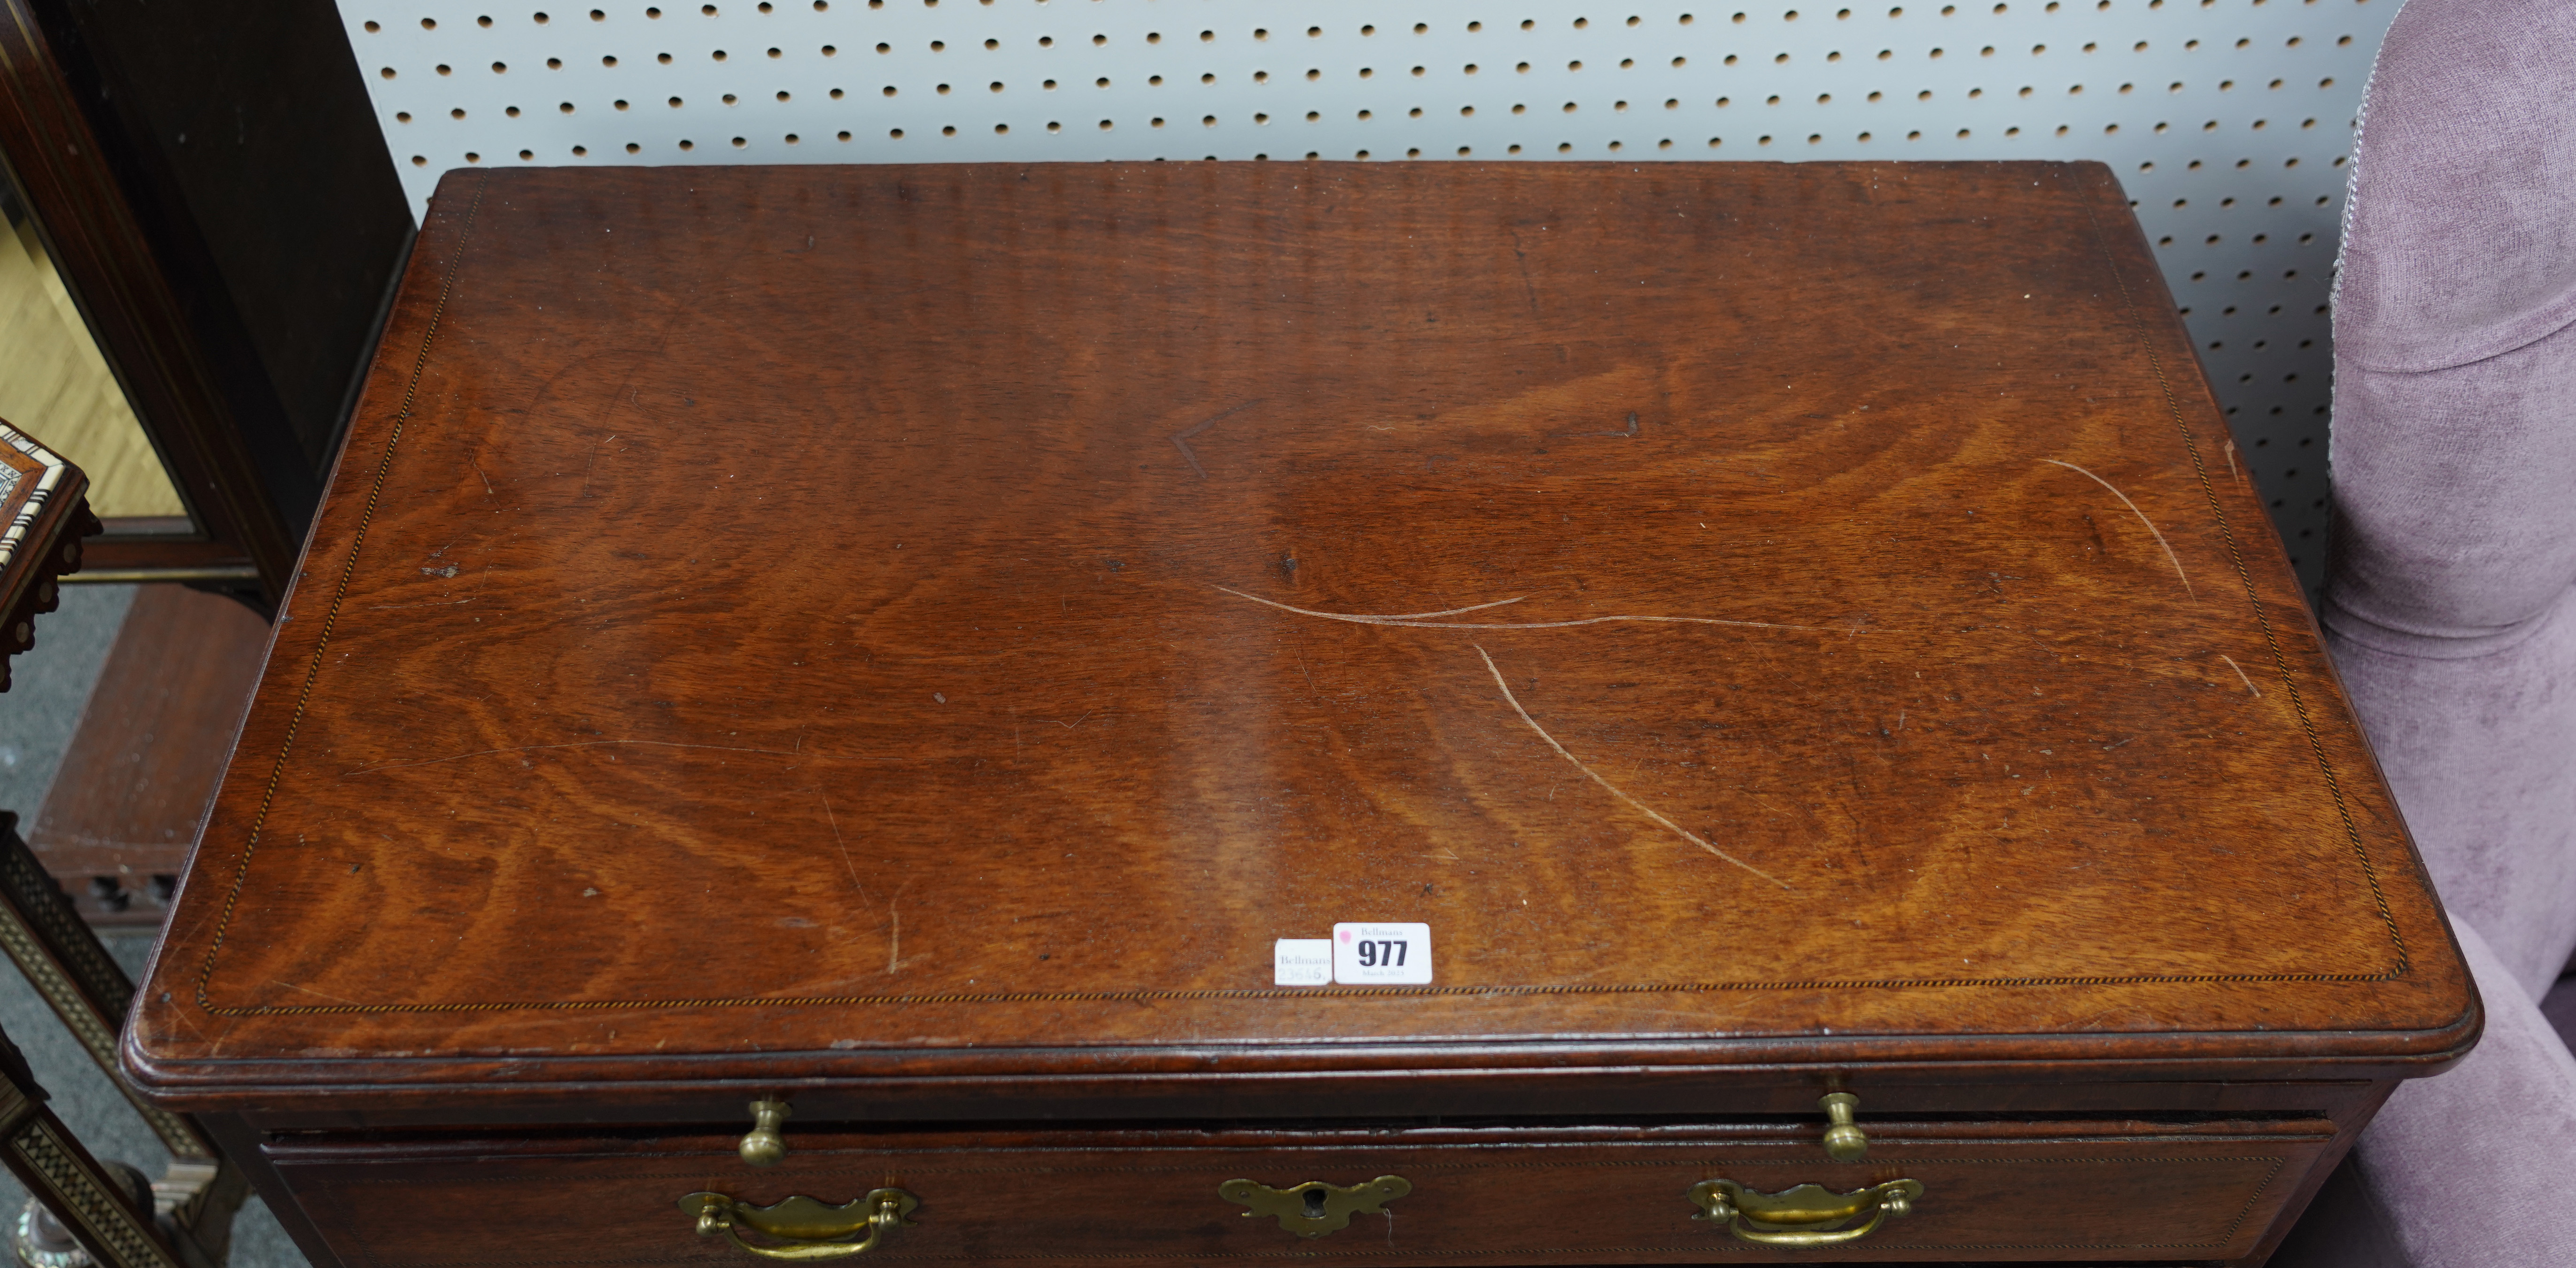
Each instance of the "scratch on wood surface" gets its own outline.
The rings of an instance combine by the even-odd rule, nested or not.
[[[482,480],[485,485],[488,497],[496,495],[496,491],[487,474],[483,472],[479,465],[469,458],[469,465]]]
[[[1626,425],[1622,430],[1576,433],[1560,433],[1558,438],[1585,438],[1598,437],[1621,438],[1636,438],[1640,433],[1639,417],[1634,411],[1626,414]]]
[[[366,1006],[357,1001],[319,991],[305,986],[276,979],[271,979],[271,984],[308,994],[343,1005]]]
[[[864,896],[865,888],[856,871],[854,862],[837,827],[837,818],[829,804],[828,796],[818,788],[818,793],[834,838],[836,847],[843,858],[855,888]]]
[[[2244,483],[2244,478],[2236,460],[2236,447],[2231,437],[2225,443],[2225,453],[2230,470],[2231,478],[2240,484]]]
[[[2099,476],[2078,465],[2050,458],[2041,458],[2040,461],[2072,470],[2091,479],[2112,493],[2140,520],[2167,555],[2169,561],[2185,587],[2187,595],[2197,597],[2177,556],[2155,525],[2124,493]]]
[[[1400,615],[1373,615],[1328,612],[1297,607],[1222,586],[1211,587],[1222,592],[1293,613],[1325,619],[1364,624],[1422,628],[1502,630],[1563,628],[1617,622],[1684,623],[1753,628],[1821,632],[1862,633],[1861,629],[1825,627],[1709,618],[1645,615],[1615,615],[1554,622],[1509,623],[1472,623],[1429,621],[1422,617],[1453,615],[1519,601],[1527,596],[1443,612]]]
[[[1557,753],[1614,796],[1715,857],[1735,865],[1787,891],[1791,886],[1722,850],[1700,837],[1679,826],[1609,782],[1568,751],[1531,717],[1519,703],[1488,653],[1478,644],[1476,649],[1509,704],[1522,721]]]
[[[2260,698],[2262,694],[2242,668],[2229,657],[2222,653],[2221,657],[2237,675],[2247,688],[2255,697]]]
[[[1515,227],[1508,230],[1513,242],[1514,254],[1530,310],[1534,313],[1538,311],[1534,288],[1526,262],[1526,255],[1519,236],[1519,228]]]
[[[900,934],[899,902],[902,894],[908,887],[908,881],[904,886],[900,886],[889,903],[889,956],[886,974],[891,975],[897,973],[907,962],[899,956]]]
[[[1192,469],[1202,479],[1208,478],[1207,472],[1187,442],[1189,438],[1202,434],[1217,422],[1261,403],[1260,399],[1256,398],[1223,411],[1169,438],[1181,453]]]
[[[611,746],[636,746],[692,749],[788,756],[798,756],[797,751],[646,740],[598,740],[589,741],[492,748],[415,761],[374,763],[353,768],[342,773],[342,779],[364,772],[438,764],[487,755],[561,749],[572,749]]]

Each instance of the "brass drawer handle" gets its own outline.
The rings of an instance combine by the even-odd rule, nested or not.
[[[739,1155],[746,1164],[758,1168],[774,1167],[785,1158],[788,1149],[783,1137],[783,1124],[791,1113],[791,1107],[785,1101],[765,1099],[751,1102],[750,1108],[754,1116],[753,1129],[741,1138],[738,1148]]]
[[[1693,1218],[1726,1222],[1732,1235],[1744,1241],[1782,1247],[1820,1247],[1856,1241],[1874,1232],[1886,1219],[1905,1216],[1924,1193],[1924,1185],[1912,1179],[1896,1179],[1839,1196],[1817,1184],[1801,1184],[1778,1194],[1761,1193],[1729,1180],[1706,1181],[1691,1188],[1688,1198],[1704,1212]],[[1868,1221],[1854,1228],[1840,1227],[1867,1213]]]
[[[735,1247],[754,1255],[779,1260],[810,1261],[856,1256],[875,1248],[894,1228],[915,1223],[906,1217],[918,1206],[918,1198],[899,1188],[879,1188],[850,1203],[835,1207],[799,1194],[767,1207],[754,1206],[717,1193],[697,1192],[680,1199],[679,1208],[696,1219],[696,1232],[702,1236],[724,1235]],[[745,1241],[736,1229],[743,1225],[780,1244],[764,1245]],[[867,1232],[863,1241],[848,1240],[863,1229]]]
[[[1390,1174],[1357,1186],[1339,1186],[1311,1180],[1282,1190],[1245,1179],[1228,1180],[1219,1186],[1220,1197],[1252,1208],[1242,1213],[1245,1218],[1274,1216],[1282,1229],[1313,1239],[1346,1227],[1353,1214],[1383,1214],[1383,1204],[1412,1192],[1410,1181]]]
[[[1868,1144],[1866,1134],[1856,1125],[1855,1118],[1859,1103],[1857,1096],[1837,1091],[1820,1098],[1819,1105],[1827,1114],[1829,1125],[1823,1136],[1823,1145],[1829,1156],[1837,1162],[1856,1162],[1866,1155]]]

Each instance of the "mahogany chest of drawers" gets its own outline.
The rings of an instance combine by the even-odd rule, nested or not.
[[[2477,998],[2115,179],[2099,165],[1307,164],[469,170],[435,199],[248,719],[124,1045],[130,1074],[161,1103],[210,1117],[317,1264],[412,1266],[728,1263],[849,1256],[942,1263],[2260,1262],[2398,1079],[2436,1072],[2475,1042]]]

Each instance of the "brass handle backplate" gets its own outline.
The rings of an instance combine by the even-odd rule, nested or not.
[[[1252,1208],[1242,1213],[1245,1218],[1274,1216],[1282,1229],[1310,1238],[1323,1236],[1346,1227],[1354,1214],[1384,1214],[1383,1204],[1411,1193],[1412,1185],[1402,1177],[1389,1175],[1355,1186],[1339,1186],[1313,1180],[1284,1189],[1276,1189],[1245,1178],[1221,1183],[1218,1192],[1225,1199]]]
[[[1689,1200],[1703,1210],[1695,1219],[1723,1221],[1737,1239],[1766,1245],[1788,1247],[1820,1247],[1856,1241],[1874,1232],[1886,1219],[1905,1216],[1923,1195],[1925,1186],[1912,1179],[1893,1179],[1842,1195],[1815,1184],[1802,1184],[1776,1194],[1761,1193],[1730,1180],[1705,1181],[1689,1190]],[[1865,1215],[1868,1219],[1856,1227],[1843,1227]]]
[[[876,1248],[895,1228],[915,1223],[906,1217],[918,1206],[918,1199],[900,1188],[879,1188],[849,1203],[835,1207],[799,1194],[767,1207],[754,1206],[717,1193],[697,1192],[680,1199],[679,1208],[696,1219],[696,1232],[702,1236],[724,1235],[736,1248],[763,1258],[797,1261],[811,1261],[855,1256]],[[738,1229],[747,1227],[767,1240],[757,1243],[744,1240]],[[864,1230],[865,1238],[852,1241]]]

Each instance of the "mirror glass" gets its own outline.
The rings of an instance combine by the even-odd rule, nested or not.
[[[0,212],[5,212],[6,232],[0,234],[0,416],[79,466],[89,477],[88,501],[111,533],[185,533],[193,528],[177,489],[55,268],[33,218],[6,173],[0,171]]]

